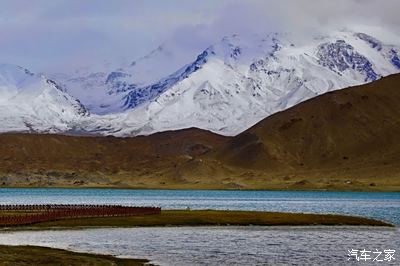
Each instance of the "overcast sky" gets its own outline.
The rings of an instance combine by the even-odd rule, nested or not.
[[[301,36],[314,31],[321,31],[351,25],[367,25],[380,27],[395,32],[400,32],[400,0],[242,0],[157,0],[0,0],[0,61],[22,65],[36,72],[45,71],[60,71],[81,66],[95,64],[104,60],[116,60],[122,57],[131,61],[145,54],[166,40],[171,40],[185,53],[192,53],[202,50],[225,35],[236,33],[242,34],[280,31],[294,32]]]

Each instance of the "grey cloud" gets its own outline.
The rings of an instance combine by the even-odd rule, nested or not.
[[[308,33],[357,24],[366,24],[385,28],[395,32],[400,31],[399,0],[250,0],[244,1],[234,0],[206,1],[172,0],[149,0],[145,1],[121,0],[110,1],[106,0],[35,0],[0,0],[0,35],[2,39],[0,46],[0,58],[4,61],[31,67],[34,71],[61,70],[90,63],[95,64],[106,59],[122,57],[132,60],[148,52],[167,39],[179,48],[182,53],[194,54],[225,35],[236,33],[245,34],[279,31],[293,32],[305,37]]]

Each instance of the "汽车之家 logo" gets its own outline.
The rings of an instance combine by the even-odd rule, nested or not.
[[[364,249],[360,250],[356,249],[350,249],[352,250],[348,250],[348,261],[352,260],[357,261],[363,261],[384,262],[390,262],[395,260],[394,253],[395,255],[395,250],[391,249],[386,249],[382,251],[382,250],[375,249],[375,251],[368,250]]]

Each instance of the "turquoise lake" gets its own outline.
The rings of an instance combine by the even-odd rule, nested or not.
[[[364,216],[384,220],[400,226],[400,193],[396,192],[312,192],[290,191],[229,191],[207,190],[138,190],[116,189],[36,189],[2,188],[0,192],[0,204],[112,204],[146,206],[159,206],[165,209],[204,209],[272,211],[318,213],[335,213]]]

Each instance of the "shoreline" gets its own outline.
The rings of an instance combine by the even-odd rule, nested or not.
[[[336,192],[343,192],[376,193],[400,193],[400,189],[375,189],[371,190],[343,189],[337,189],[314,188],[316,189],[308,188],[276,188],[232,188],[202,187],[191,187],[193,188],[182,187],[182,188],[173,186],[165,187],[158,186],[152,187],[136,187],[128,186],[126,187],[122,186],[118,187],[112,186],[46,186],[11,186],[7,187],[1,187],[0,189],[76,189],[80,190],[91,189],[108,190],[106,189],[115,190],[136,190],[140,191],[147,190],[160,190],[171,191],[186,190],[191,191],[195,190],[204,191],[256,191],[265,192],[269,191],[274,192]]]
[[[28,225],[12,226],[6,226],[0,229],[0,231],[48,230],[54,230],[85,229],[111,227],[116,228],[153,227],[213,226],[316,226],[320,225],[325,226],[366,226],[389,227],[395,227],[395,225],[387,222],[365,217],[331,214],[292,213],[274,212],[242,211],[195,210],[162,210],[160,214],[137,216],[104,217],[82,218],[71,218],[37,223]]]

